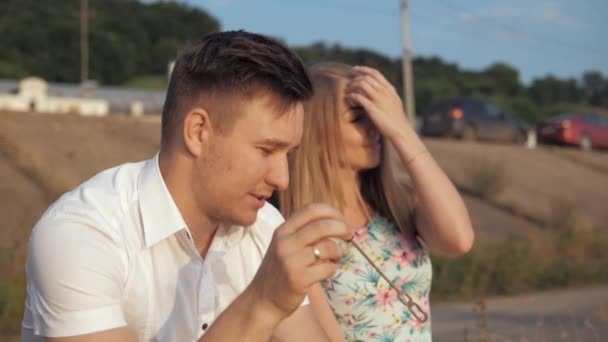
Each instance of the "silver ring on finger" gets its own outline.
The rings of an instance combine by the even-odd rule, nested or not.
[[[316,246],[313,246],[312,249],[314,256],[316,261],[319,261],[321,258],[321,253],[320,249]]]

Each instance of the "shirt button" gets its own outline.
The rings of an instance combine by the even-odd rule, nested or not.
[[[203,323],[202,326],[202,330],[204,331],[208,328],[208,324],[207,323]]]

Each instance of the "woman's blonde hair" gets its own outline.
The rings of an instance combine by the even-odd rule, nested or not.
[[[313,84],[314,94],[312,98],[304,103],[304,119],[303,136],[299,149],[292,154],[289,161],[290,184],[287,190],[279,194],[279,204],[282,214],[287,217],[297,210],[310,203],[325,203],[344,210],[346,189],[342,188],[342,183],[336,179],[338,170],[344,163],[342,158],[344,149],[339,123],[341,119],[339,110],[343,95],[339,86],[340,82],[352,78],[358,74],[349,65],[331,62],[317,63],[308,69]],[[387,218],[398,226],[403,233],[414,233],[413,219],[413,200],[409,185],[409,180],[404,171],[400,170],[395,162],[396,154],[391,144],[383,140],[382,157],[379,167],[362,172],[361,177],[360,195],[365,203],[379,214]]]

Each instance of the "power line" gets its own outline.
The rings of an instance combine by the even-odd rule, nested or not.
[[[544,34],[536,32],[527,32],[511,25],[495,20],[493,20],[488,18],[480,17],[477,19],[491,24],[491,26],[503,28],[502,29],[534,39],[543,43],[552,43],[561,47],[568,46],[575,49],[578,52],[585,52],[603,56],[608,55],[608,50],[603,50],[591,47],[560,39]],[[464,14],[470,14],[470,9],[459,6],[457,6],[450,2],[445,0],[435,0],[436,3],[456,11],[464,11]]]
[[[346,2],[334,0],[329,2],[327,1],[322,1],[322,8],[325,9],[329,8],[339,10],[342,12],[348,11],[351,12],[364,12],[368,14],[373,14],[386,17],[398,17],[398,7],[394,7],[393,9],[376,7],[374,6],[368,6],[368,4],[357,4],[350,2]]]
[[[545,34],[534,32],[528,32],[511,25],[498,21],[487,18],[480,17],[481,24],[492,27],[498,27],[506,31],[534,40],[535,42],[549,46],[562,48],[569,53],[584,54],[603,57],[608,54],[608,50],[603,50],[556,38]],[[342,1],[336,0],[332,0],[330,7],[336,9],[351,11],[359,11],[363,10],[369,13],[382,16],[393,16],[387,12],[393,11],[385,7],[383,8],[351,3],[343,7],[338,4]],[[452,14],[454,10],[461,12],[466,12],[463,14],[470,14],[471,9],[460,6],[454,5],[454,3],[444,0],[436,0],[435,2],[431,1],[429,3],[436,5]],[[430,21],[437,20],[437,16],[427,16]],[[421,13],[416,13],[414,17],[419,17]],[[460,33],[457,31],[453,31],[449,33]],[[327,3],[324,3],[323,7],[327,7]],[[565,50],[564,47],[570,47],[570,49]]]
[[[581,53],[586,56],[600,57],[596,53],[586,54],[578,50],[572,49],[566,49],[562,46],[560,46],[560,53],[555,53],[550,55],[551,58],[555,58],[567,60],[572,60],[565,55],[576,56],[581,56]],[[431,14],[427,12],[423,12],[417,11],[414,16],[415,19],[424,19],[423,22],[428,23],[432,23],[437,20],[438,13],[434,12]],[[541,56],[545,58],[549,57],[546,50],[540,49],[527,49],[525,54],[532,55]],[[463,36],[471,40],[471,34],[463,31],[464,30],[450,30],[445,32],[445,34]],[[427,2],[446,12],[453,16],[453,11],[444,6],[440,6],[440,4],[433,2]],[[487,30],[482,32],[475,30],[472,26],[468,26],[474,34],[480,36],[480,34],[488,33]],[[545,43],[544,41],[528,40],[525,44],[527,45],[541,43]],[[554,49],[556,45],[549,44],[544,44]],[[441,55],[441,53],[436,52],[433,54],[437,54]],[[487,24],[483,26],[491,26]],[[421,22],[419,26],[423,25]]]

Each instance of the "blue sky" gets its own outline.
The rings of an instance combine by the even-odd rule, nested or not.
[[[521,80],[527,83],[533,78],[551,74],[561,77],[579,77],[586,70],[595,69],[608,76],[608,13],[608,1],[604,0],[502,0],[410,0],[410,33],[415,56],[439,56],[443,59],[469,69],[482,69],[495,62],[502,61],[512,65],[519,70]],[[399,0],[186,0],[182,0],[192,5],[200,6],[220,20],[222,29],[243,29],[283,38],[289,45],[303,45],[319,41],[330,43],[337,42],[345,46],[369,48],[393,57],[401,56]]]

